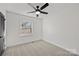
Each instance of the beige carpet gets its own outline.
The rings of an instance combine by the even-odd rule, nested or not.
[[[77,56],[77,55],[69,52],[63,49],[49,43],[42,40],[38,40],[40,41],[36,41],[26,44],[24,44],[12,47],[7,48],[5,52],[4,51],[3,56]]]

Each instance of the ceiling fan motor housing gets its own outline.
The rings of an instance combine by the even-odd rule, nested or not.
[[[39,7],[40,6],[36,6],[37,10]]]

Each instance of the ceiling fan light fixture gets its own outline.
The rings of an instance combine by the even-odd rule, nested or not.
[[[41,13],[38,11],[35,13],[39,15]]]

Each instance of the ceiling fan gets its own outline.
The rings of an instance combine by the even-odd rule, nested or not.
[[[43,14],[48,14],[48,12],[41,11],[44,9],[48,6],[49,6],[49,3],[45,3],[44,5],[39,8],[38,4],[36,7],[32,6],[29,2],[28,4],[36,11],[28,12],[29,13],[36,13],[37,18],[41,12]]]

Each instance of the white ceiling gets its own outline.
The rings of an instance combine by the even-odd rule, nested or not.
[[[5,15],[5,10],[6,10],[18,13],[23,14],[30,16],[35,16],[33,17],[37,16],[33,13],[26,13],[31,11],[35,10],[34,9],[26,3],[0,3],[0,11],[2,11]],[[54,14],[60,10],[65,10],[63,9],[69,10],[67,9],[73,6],[75,10],[76,7],[78,10],[79,4],[77,3],[73,3],[75,4],[70,3],[72,4],[64,3],[66,4],[62,3],[63,4],[57,3],[50,3],[48,7],[43,10],[49,13],[48,14],[48,15],[45,15],[41,14],[40,17],[42,18],[43,17],[47,17],[49,15],[49,16],[53,14]],[[41,6],[45,3],[32,3],[32,4],[34,7],[38,5]]]
[[[4,14],[5,9],[6,10],[18,13],[27,15],[31,16],[35,16],[34,12],[33,14],[31,13],[26,13],[34,10],[31,6],[26,3],[0,3],[0,12],[1,10]],[[45,3],[33,3],[32,4],[35,8],[38,4],[40,7]]]

